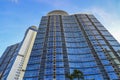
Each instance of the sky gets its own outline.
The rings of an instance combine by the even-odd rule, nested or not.
[[[98,20],[102,23],[113,36],[120,42],[120,5],[120,0],[0,0],[0,56],[2,55],[6,48],[8,46],[19,42],[22,41],[23,38],[26,30],[27,28],[33,25],[38,26],[39,26],[40,21],[42,16],[44,16],[49,12],[53,10],[63,10],[69,13],[70,14],[83,13],[87,13],[94,14]]]

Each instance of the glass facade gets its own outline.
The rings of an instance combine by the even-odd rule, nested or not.
[[[19,43],[9,46],[7,48],[3,54],[0,59],[0,80],[22,80],[24,75],[24,68],[26,69],[27,64],[29,57],[29,56],[31,52],[32,47],[34,42],[35,36],[36,38],[37,28],[34,26],[30,26],[32,27],[29,27],[25,33],[24,39]]]
[[[66,16],[59,15],[55,15],[43,16],[41,20],[41,21],[37,35],[32,51],[24,76],[24,80],[54,80],[52,79],[61,80],[68,80],[65,76],[66,73],[72,73],[74,69],[77,69],[83,72],[85,80],[93,80],[91,79],[98,80],[116,80],[120,79],[119,75],[119,71],[120,70],[116,71],[116,67],[119,70],[120,64],[119,65],[120,60],[118,59],[119,55],[118,50],[120,49],[120,45],[98,20],[92,15],[90,14],[77,14],[75,15],[64,15]],[[109,52],[113,56],[114,54],[115,58],[110,57]],[[113,63],[111,59],[115,60],[114,61],[114,65]]]
[[[65,76],[68,72],[68,74],[72,74],[75,69],[82,71],[84,75],[85,80],[120,80],[120,45],[115,39],[106,29],[95,17],[94,15],[90,14],[79,14],[69,15],[65,12],[57,11],[59,12],[54,11],[50,12],[47,16],[43,16],[40,23],[34,43],[26,69],[24,70],[25,74],[24,75],[23,80],[70,80]],[[0,59],[0,63],[1,63],[2,59]],[[1,64],[3,67],[4,65]],[[0,70],[2,69],[1,67]]]
[[[7,77],[11,69],[13,64],[15,61],[15,59],[18,54],[18,52],[20,44],[18,43],[19,44],[12,45],[8,47],[7,48],[1,57],[0,62],[0,79],[2,80],[6,80]]]

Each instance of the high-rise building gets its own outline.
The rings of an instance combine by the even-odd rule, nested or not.
[[[49,12],[47,15],[42,17],[36,37],[34,36],[33,40],[32,41],[30,35],[33,35],[32,34],[25,36],[25,37],[22,43],[19,48],[12,49],[14,46],[9,47],[7,48],[12,48],[9,50],[7,49],[3,55],[0,60],[0,66],[4,66],[0,68],[1,79],[16,80],[70,80],[64,75],[73,73],[74,70],[79,70],[83,72],[85,80],[120,80],[120,45],[115,39],[101,23],[96,19],[94,15],[90,14],[76,14],[70,15],[66,12],[61,10],[56,10]],[[9,55],[9,54],[12,50],[17,51],[17,57],[13,60],[11,65],[10,66],[13,68],[9,68],[10,62],[8,64],[6,61],[5,56]],[[11,69],[8,72],[6,76],[5,77],[5,73],[8,68]],[[36,31],[32,31],[35,32],[36,35]],[[15,47],[18,45],[17,43]],[[1,70],[3,69],[4,71]]]
[[[8,76],[9,73],[14,62],[17,55],[18,50],[20,45],[20,43],[18,43],[7,47],[5,51],[1,57],[0,62],[0,79],[4,78],[3,80],[5,80],[4,76],[5,77]]]
[[[22,77],[24,74],[23,70],[22,72],[21,70],[25,68],[26,68],[30,53],[31,53],[31,50],[34,42],[35,36],[36,38],[37,28],[34,26],[32,26],[28,28],[25,34],[25,36],[23,40],[21,40],[23,41],[14,45],[8,46],[7,48],[1,57],[0,62],[0,80],[23,80],[19,77]]]

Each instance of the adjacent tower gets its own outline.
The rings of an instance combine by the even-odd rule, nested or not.
[[[19,75],[17,79],[20,80],[70,80],[64,75],[66,74],[70,74],[76,69],[82,71],[84,75],[85,80],[120,80],[120,45],[115,39],[101,23],[96,19],[94,15],[90,14],[76,14],[70,15],[66,12],[61,10],[55,10],[48,13],[47,16],[43,16],[41,20],[37,34],[34,42],[33,46],[33,48],[31,44],[30,52],[26,53],[26,57],[23,58],[23,63],[21,66]],[[29,43],[23,45],[24,46],[19,48],[22,50],[18,51],[25,52],[23,51],[30,47]],[[22,47],[26,46],[26,48]],[[24,42],[27,43],[27,42],[28,41]],[[23,55],[18,55],[21,56]],[[10,65],[13,66],[15,65]]]
[[[2,56],[0,60],[0,80],[23,80],[24,72],[24,68],[25,70],[28,62],[29,56],[30,56],[33,45],[37,32],[37,27],[33,26],[32,26],[28,28],[25,34],[25,36],[23,40],[19,43],[12,45],[8,47],[7,48]]]

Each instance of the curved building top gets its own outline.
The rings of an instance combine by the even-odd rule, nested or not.
[[[65,16],[69,14],[68,13],[62,10],[54,10],[50,12],[46,15],[48,16],[53,15],[61,15]]]

